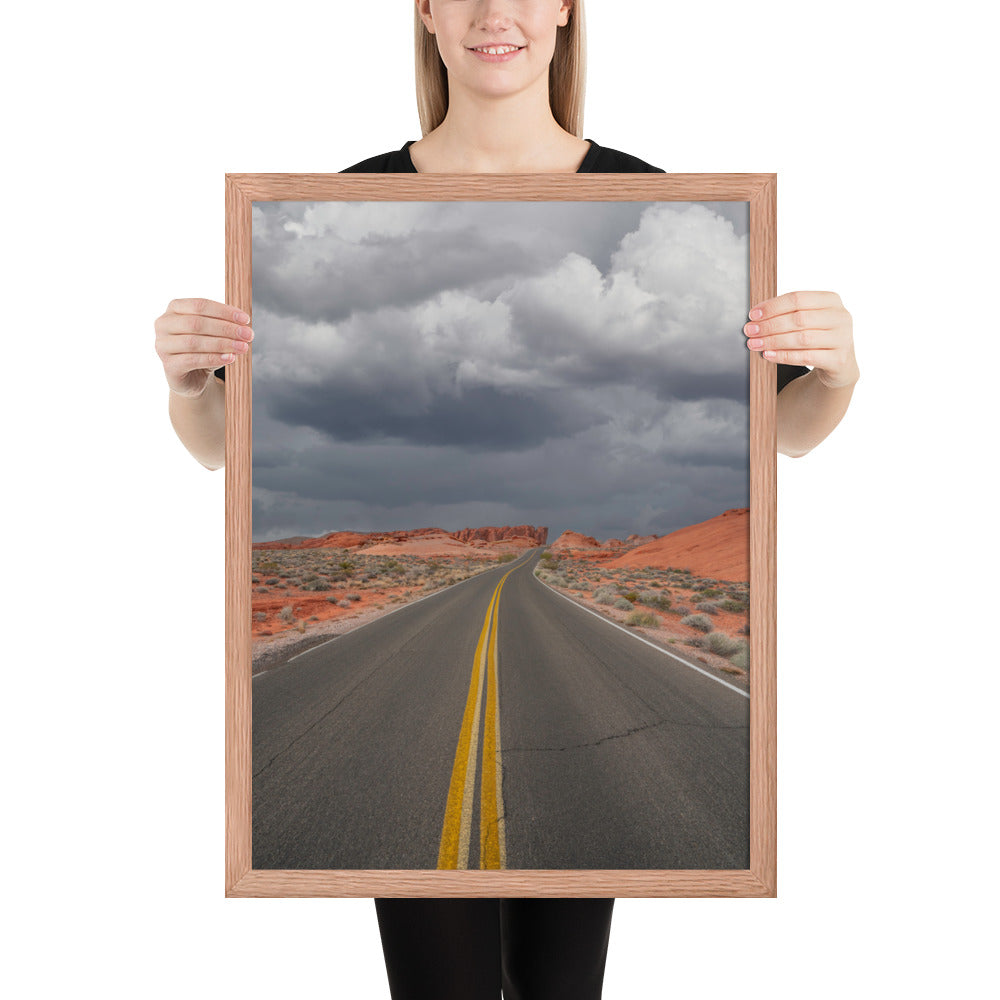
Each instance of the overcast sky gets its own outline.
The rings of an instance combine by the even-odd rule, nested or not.
[[[341,530],[442,529],[526,523],[550,527],[550,541],[566,528],[603,538],[666,532],[747,503],[747,353],[742,332],[748,301],[747,209],[745,203],[427,203],[257,202],[253,212],[253,537],[260,540]]]

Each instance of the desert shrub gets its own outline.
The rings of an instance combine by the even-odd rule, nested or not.
[[[307,591],[318,592],[330,591],[333,587],[328,583],[321,580],[317,580],[313,582],[305,584],[302,589]]]
[[[349,608],[352,606],[350,600],[344,599],[338,600],[338,606],[342,608]]]
[[[361,601],[361,595],[357,593],[350,593],[345,596],[348,601]]]
[[[263,611],[259,611],[253,614],[254,620],[261,622],[265,621],[267,617],[267,613]]]
[[[705,638],[700,636],[694,636],[696,637],[691,637],[685,640],[684,644],[696,648],[704,648],[705,644]]]
[[[513,553],[503,553],[498,556],[496,561],[502,564],[509,563],[513,561],[518,557]]]
[[[290,623],[294,620],[294,612],[292,606],[287,606],[282,608],[278,615],[278,616],[282,621]]]
[[[633,606],[631,602],[624,597],[618,597],[614,602],[613,606],[619,610],[631,611]]]
[[[695,605],[696,611],[714,615],[719,613],[719,605],[710,601],[702,601]]]
[[[719,603],[719,607],[723,610],[728,612],[741,613],[747,610],[747,605],[744,601],[728,598]]]
[[[258,576],[252,576],[251,580],[252,584],[260,584],[261,580],[262,579]]]
[[[724,591],[710,585],[698,588],[698,591],[704,599],[710,599],[723,596]]]
[[[563,587],[568,587],[568,580],[564,573],[557,572],[555,573],[549,573],[545,574],[545,580],[554,586]]]
[[[749,648],[746,643],[742,643],[740,649],[729,657],[730,661],[734,666],[745,670],[749,669]]]
[[[619,597],[617,589],[613,587],[605,585],[596,589],[593,594],[593,598],[597,603],[610,605],[614,603]]]
[[[626,625],[633,626],[655,626],[659,623],[657,617],[650,612],[633,610],[626,620]]]
[[[641,591],[638,596],[639,603],[651,607],[655,607],[665,611],[670,607],[671,603],[669,596],[650,589]]]
[[[340,598],[335,595],[326,598],[327,601],[332,604],[338,604]]]
[[[639,598],[639,593],[633,590],[630,590],[623,595],[624,599],[631,603],[635,603]]]
[[[706,633],[711,632],[713,628],[713,624],[707,616],[702,614],[689,614],[681,620],[681,624],[690,626]]]
[[[722,656],[729,657],[738,652],[745,644],[739,640],[733,639],[721,632],[713,632],[708,635],[706,640],[708,649],[712,652]]]
[[[691,610],[688,606],[684,605],[679,605],[671,610],[675,613],[682,616],[686,616],[691,614]]]
[[[276,577],[270,577],[265,580],[265,584],[269,586],[276,585],[279,583],[279,579]]]

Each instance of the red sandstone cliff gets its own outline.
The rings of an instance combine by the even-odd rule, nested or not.
[[[664,568],[689,568],[695,575],[733,581],[747,581],[749,577],[749,510],[743,508],[728,510],[715,518],[677,530],[654,541],[640,546],[610,561],[607,565]]]
[[[538,527],[527,525],[514,526],[467,528],[451,533],[452,537],[462,542],[484,541],[489,543],[519,539],[525,539],[539,546],[544,545],[547,539],[548,527]]]
[[[397,531],[362,533],[347,531],[332,532],[319,537],[291,539],[254,543],[253,549],[363,548],[367,550],[377,546],[381,547],[408,544],[438,542],[449,540],[471,546],[480,547],[496,543],[508,543],[526,548],[545,545],[548,531],[547,527],[521,526],[508,526],[467,528],[454,532],[446,532],[439,528],[426,528]]]

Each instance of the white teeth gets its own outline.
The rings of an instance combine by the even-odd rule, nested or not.
[[[495,55],[502,54],[518,50],[519,46],[503,46],[499,47],[495,47],[477,48],[477,51]]]

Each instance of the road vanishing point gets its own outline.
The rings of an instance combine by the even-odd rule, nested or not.
[[[255,869],[745,869],[749,867],[749,702],[743,693],[642,642],[552,591],[533,576],[540,548],[314,648],[283,667],[253,677],[252,857]]]

